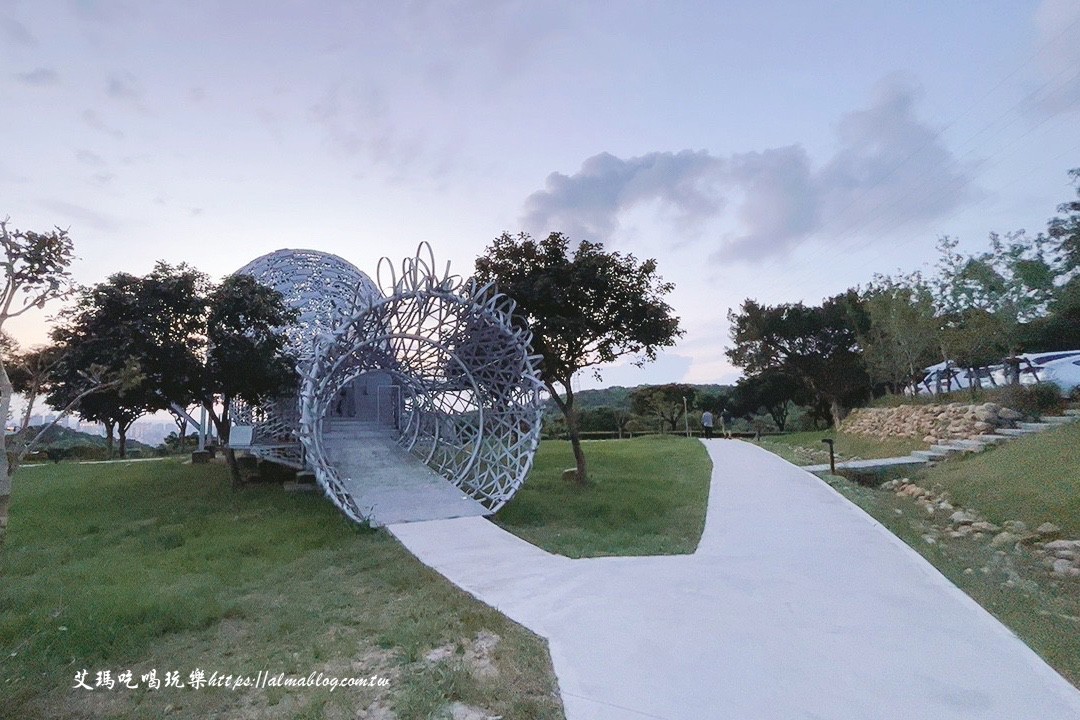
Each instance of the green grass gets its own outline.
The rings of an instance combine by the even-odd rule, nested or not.
[[[532,473],[515,498],[494,517],[496,522],[509,531],[549,551],[574,558],[613,555],[631,556],[692,553],[697,546],[704,524],[712,465],[702,444],[696,440],[670,436],[656,436],[626,440],[584,442],[591,483],[584,487],[562,480],[562,470],[575,466],[569,441],[546,440],[541,443]]]
[[[997,550],[986,541],[969,538],[951,539],[945,533],[948,513],[942,511],[930,516],[910,498],[860,485],[841,477],[827,477],[826,481],[920,553],[943,574],[1001,621],[1073,684],[1080,687],[1080,581],[1052,578],[1039,558],[1026,547]],[[987,515],[995,515],[996,502],[990,498],[978,498],[972,506]],[[1058,516],[1051,516],[1055,523],[1063,519]],[[927,479],[918,479],[924,487]]]
[[[939,485],[950,492],[961,505],[973,507],[998,524],[1008,520],[1022,520],[1031,527],[1050,521],[1062,527],[1068,537],[1080,539],[1080,423],[1072,423],[1065,427],[1033,436],[1022,437],[976,455],[943,463],[927,470],[919,482],[928,487]]]
[[[797,465],[828,463],[828,446],[820,441],[824,438],[833,439],[837,462],[854,458],[869,459],[904,456],[917,449],[923,449],[927,446],[918,439],[894,438],[882,440],[831,430],[791,433],[763,438],[758,444]]]
[[[544,642],[458,590],[410,556],[389,534],[352,525],[318,495],[286,495],[278,485],[254,485],[233,493],[222,466],[192,466],[170,461],[116,465],[54,465],[26,469],[16,476],[11,518],[0,566],[0,716],[61,718],[230,717],[259,718],[351,718],[371,707],[393,708],[399,718],[427,718],[449,700],[461,700],[509,718],[561,718],[562,714]],[[390,688],[225,690],[185,689],[89,691],[71,689],[76,671],[86,668],[93,675],[100,670],[166,673],[175,669],[185,678],[193,669],[255,675],[258,671],[362,677],[378,674],[391,680]],[[427,664],[423,655],[440,645],[463,647],[482,630],[499,635],[496,678],[478,677],[458,663]]]

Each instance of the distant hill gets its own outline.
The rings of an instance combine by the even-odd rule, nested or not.
[[[609,407],[630,410],[630,395],[634,390],[647,385],[640,385],[632,387],[614,386],[607,388],[583,390],[574,393],[575,405],[580,411],[599,407]],[[707,384],[690,384],[699,394],[706,393],[713,394],[732,389],[731,385]],[[553,400],[548,399],[545,414],[558,414],[559,411]]]
[[[75,447],[85,447],[106,448],[106,440],[104,436],[93,435],[57,425],[50,429],[40,444],[40,448],[69,449]],[[127,449],[151,451],[154,447],[129,438],[127,442]],[[28,427],[25,432],[27,437],[31,439],[36,436],[43,426]],[[12,437],[22,437],[22,432],[11,436]]]

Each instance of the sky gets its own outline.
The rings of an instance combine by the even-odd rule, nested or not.
[[[1017,0],[882,2],[877,0],[696,2],[576,1],[377,2],[0,0],[0,213],[16,229],[68,229],[76,247],[75,280],[92,285],[119,271],[144,274],[159,260],[189,263],[218,279],[279,248],[310,248],[340,255],[374,277],[380,256],[400,261],[424,241],[459,274],[470,275],[474,260],[501,232],[565,233],[658,263],[659,273],[676,286],[669,300],[686,334],[654,363],[641,370],[625,362],[604,370],[600,383],[584,372],[580,387],[670,382],[731,383],[740,375],[727,361],[728,311],[749,297],[764,303],[815,302],[884,273],[931,265],[938,236],[957,236],[964,252],[982,251],[989,231],[1040,230],[1059,205],[1075,196],[1066,171],[1080,165],[1080,0]],[[56,304],[7,328],[24,346],[44,342]]]

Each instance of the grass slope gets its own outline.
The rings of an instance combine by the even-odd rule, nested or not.
[[[1017,439],[977,455],[940,464],[925,472],[925,480],[919,482],[928,488],[937,485],[948,490],[961,505],[976,508],[999,525],[1006,520],[1022,520],[1031,527],[1050,521],[1062,527],[1069,538],[1080,538],[1080,423],[1072,423],[1063,428]]]
[[[529,479],[510,503],[493,518],[499,525],[530,542],[555,553],[572,557],[656,555],[693,553],[704,526],[712,463],[700,441],[672,436],[653,436],[629,440],[584,442],[585,452],[589,464],[590,484],[584,487],[562,480],[562,470],[575,466],[569,442],[553,440],[542,441]]]
[[[399,718],[427,718],[449,700],[460,700],[508,718],[562,718],[562,713],[544,642],[461,592],[415,560],[386,532],[365,530],[345,521],[324,499],[313,495],[285,495],[278,486],[254,486],[232,493],[223,467],[162,462],[115,465],[63,465],[29,469],[17,476],[8,535],[0,555],[0,715],[12,717],[85,718],[206,717],[281,718],[353,718],[365,710],[379,717],[379,708],[392,708]],[[228,690],[224,689],[74,690],[74,674],[85,667],[93,680],[97,671],[144,673],[178,671],[184,680],[193,669],[233,674],[324,672],[328,676],[367,677],[376,673],[391,680],[390,688]],[[484,631],[501,637],[494,654],[497,677],[478,675],[464,660],[471,641]],[[426,663],[424,654],[444,644],[455,649],[447,662]]]

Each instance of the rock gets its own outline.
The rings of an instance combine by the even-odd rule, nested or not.
[[[951,503],[945,500],[940,500],[936,505],[936,509],[946,512],[953,511],[954,507]]]
[[[930,444],[938,444],[938,438],[932,435],[927,435],[922,438],[922,442]]]
[[[1044,522],[1035,529],[1035,533],[1044,537],[1060,535],[1062,529],[1058,526],[1049,522]]]
[[[976,531],[991,533],[995,533],[1001,530],[999,526],[987,521],[977,521],[972,524],[972,526]]]
[[[562,473],[562,480],[566,482],[570,482],[572,483],[577,481],[577,468],[571,468],[565,469]]]
[[[977,517],[971,513],[963,510],[959,510],[950,515],[949,522],[955,525],[969,525],[974,523],[977,521]]]
[[[1022,540],[1020,536],[1008,531],[1002,531],[993,537],[991,541],[991,547],[997,548],[1014,545]]]
[[[926,543],[931,545],[936,544],[937,540],[936,536],[930,534],[926,534],[921,537]]]
[[[1059,559],[1054,561],[1052,568],[1052,572],[1056,575],[1066,576],[1070,574],[1069,571],[1074,569],[1071,560]]]
[[[1080,541],[1076,540],[1066,540],[1056,540],[1046,543],[1044,549],[1051,552],[1062,550],[1067,550],[1080,549]]]
[[[1004,523],[1004,529],[1017,534],[1022,534],[1028,531],[1027,525],[1023,521],[1015,520],[1011,520]]]
[[[490,715],[485,711],[480,708],[456,701],[447,706],[451,720],[499,720],[499,716]]]
[[[972,529],[970,525],[961,525],[954,530],[949,532],[949,536],[955,539],[967,537],[973,533]]]
[[[1007,408],[1002,408],[996,412],[998,417],[1003,420],[1014,421],[1020,420],[1023,416],[1023,414],[1015,410]]]

